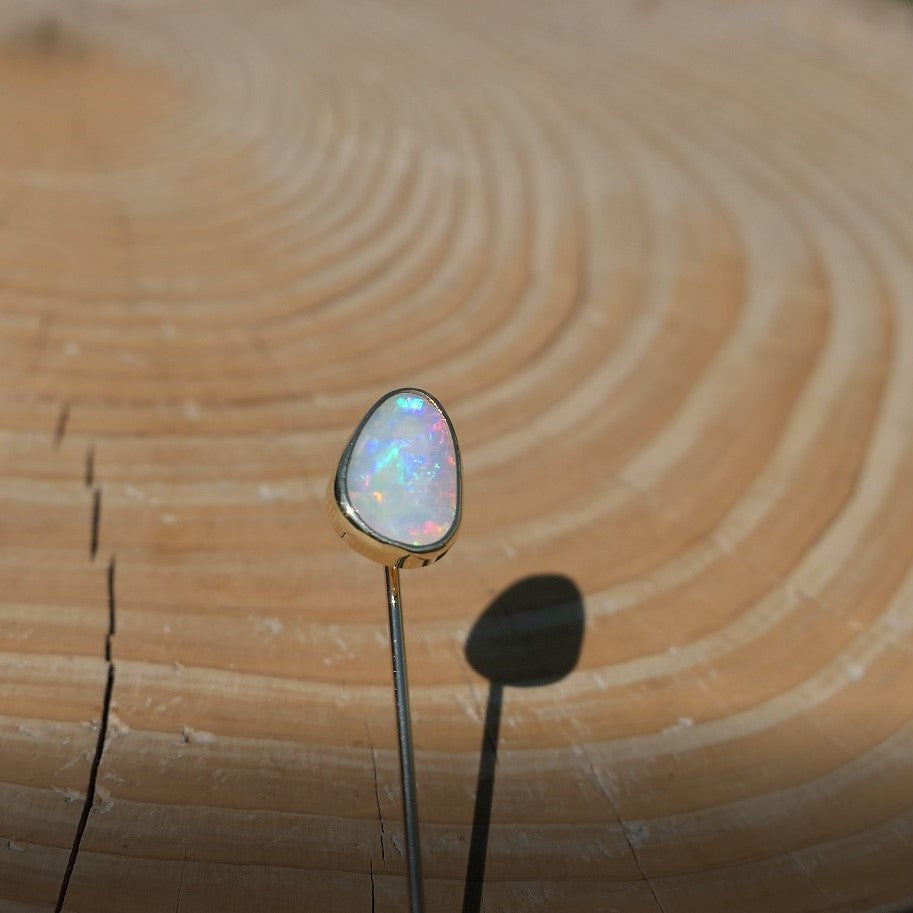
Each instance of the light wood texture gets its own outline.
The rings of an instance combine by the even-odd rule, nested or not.
[[[336,541],[323,512],[323,490],[349,433],[376,396],[397,385],[423,385],[448,405],[464,450],[466,502],[462,538],[442,563],[403,577],[429,911],[660,913],[902,911],[913,903],[913,10],[888,2],[369,3],[2,1],[0,15],[0,909],[6,913],[222,913],[403,910],[406,895],[382,571]],[[471,628],[497,595],[531,575],[561,575],[583,593],[583,648],[572,672],[540,687],[504,686],[502,702],[464,653]],[[484,889],[476,900],[465,884],[471,843],[480,848],[479,786],[491,794]],[[482,773],[497,747],[494,786]]]

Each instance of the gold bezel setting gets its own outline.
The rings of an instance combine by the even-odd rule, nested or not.
[[[367,412],[351,436],[340,458],[335,475],[328,485],[326,499],[331,522],[337,533],[357,552],[374,561],[390,567],[407,568],[426,566],[440,559],[452,545],[460,528],[462,500],[462,468],[458,441],[451,421],[446,411],[436,398],[420,388],[407,387],[393,390],[383,395]],[[350,502],[346,482],[351,455],[362,430],[379,407],[393,396],[415,394],[428,400],[443,416],[453,442],[456,466],[456,505],[453,522],[445,535],[434,542],[422,546],[412,545],[387,538],[366,524]]]

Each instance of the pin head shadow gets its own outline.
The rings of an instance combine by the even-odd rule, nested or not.
[[[477,620],[468,637],[465,648],[466,656],[471,666],[494,685],[520,687],[547,685],[559,680],[571,672],[577,663],[582,645],[584,625],[584,608],[580,591],[568,577],[557,575],[538,575],[522,579],[500,593]]]
[[[527,577],[507,588],[492,601],[474,625],[467,639],[465,653],[470,666],[490,681],[481,746],[472,828],[467,864],[462,913],[479,913],[481,907],[504,690],[505,686],[524,688],[553,684],[566,676],[576,667],[582,647],[585,618],[583,601],[579,588],[566,576],[549,574]]]

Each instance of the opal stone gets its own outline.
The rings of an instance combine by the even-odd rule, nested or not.
[[[365,525],[384,538],[411,547],[426,546],[439,542],[448,535],[456,519],[459,493],[456,447],[447,419],[434,401],[420,390],[395,391],[380,402],[370,414],[358,434],[349,458],[345,479],[349,502]]]

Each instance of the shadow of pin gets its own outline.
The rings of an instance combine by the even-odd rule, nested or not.
[[[576,666],[582,645],[585,616],[581,592],[568,577],[557,575],[538,575],[522,579],[499,594],[479,618],[467,638],[465,653],[470,665],[490,682],[484,722],[472,828],[466,874],[462,913],[480,913],[489,834],[504,687],[533,687],[551,684],[566,676]]]

